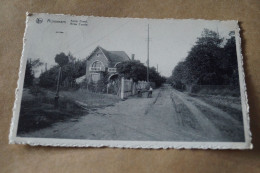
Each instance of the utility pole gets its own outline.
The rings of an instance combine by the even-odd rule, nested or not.
[[[59,70],[58,76],[57,87],[55,97],[54,107],[55,105],[56,109],[59,105],[58,103],[59,97],[59,91],[61,76],[62,68],[60,65]]]
[[[147,45],[147,82],[149,82],[149,43],[150,39],[149,34],[149,23],[148,26],[148,32]]]
[[[157,65],[157,73],[158,71],[158,63]]]

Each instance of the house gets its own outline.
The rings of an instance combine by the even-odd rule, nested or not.
[[[117,71],[116,69],[117,65],[124,61],[129,61],[130,59],[128,55],[123,51],[109,51],[99,46],[97,46],[91,54],[87,57],[86,62],[86,78],[88,82],[93,82],[95,83],[101,79],[104,74],[108,75],[108,78],[111,79],[115,77],[117,77]]]

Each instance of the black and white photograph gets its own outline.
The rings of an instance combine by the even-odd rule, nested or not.
[[[44,14],[28,14],[26,24],[17,91],[9,139],[10,143],[52,146],[106,147],[140,148],[180,148],[227,149],[247,149],[252,148],[249,126],[249,107],[247,101],[246,86],[244,78],[243,61],[241,49],[240,29],[237,21],[200,20],[186,19],[153,19],[117,18]]]

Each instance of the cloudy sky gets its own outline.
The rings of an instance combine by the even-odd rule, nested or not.
[[[234,22],[204,21],[206,20],[176,20],[140,19],[126,19],[94,17],[89,17],[79,16],[81,17],[58,15],[45,15],[41,14],[32,16],[29,19],[26,37],[26,49],[24,53],[25,57],[34,59],[39,58],[43,62],[48,64],[48,68],[56,64],[54,60],[55,55],[61,52],[67,53],[70,52],[78,59],[85,59],[98,45],[107,50],[116,51],[125,51],[131,58],[131,54],[135,54],[135,58],[146,64],[147,57],[147,43],[148,23],[150,27],[150,66],[159,67],[159,72],[165,76],[170,76],[173,69],[179,61],[183,60],[187,56],[188,52],[195,43],[198,36],[200,36],[204,28],[216,31],[223,37],[228,37],[228,33],[234,29]],[[42,19],[42,22],[37,23],[36,19]],[[85,26],[79,26],[79,23],[83,24]],[[38,69],[37,77],[41,69]],[[85,25],[84,21],[87,21],[87,26]]]

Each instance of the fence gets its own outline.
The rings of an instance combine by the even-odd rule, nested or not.
[[[143,91],[149,88],[150,84],[152,86],[155,84],[151,82],[141,81],[135,82],[134,83],[132,79],[128,80],[128,79],[121,78],[120,96],[121,99],[127,98],[128,96],[137,94],[137,90],[139,90]]]
[[[128,80],[123,78],[121,78],[121,91],[120,95],[121,99],[123,99],[129,96],[130,95],[132,95],[133,82],[132,80]]]
[[[131,79],[126,79],[122,77],[122,78],[117,80],[113,80],[109,81],[109,83],[105,85],[104,89],[104,93],[103,90],[102,91],[103,93],[112,94],[114,94],[118,96],[122,99],[127,98],[128,96],[137,94],[137,91],[140,90],[143,92],[144,91],[150,88],[148,87],[151,86],[154,88],[155,88],[155,83],[153,82],[149,82],[143,81],[133,82],[133,80]],[[86,88],[91,91],[98,92],[98,90],[96,89],[98,86],[98,84],[92,84],[87,83],[87,84]],[[94,85],[94,88],[95,89],[91,88],[92,86],[93,85]],[[84,87],[83,84],[82,87]]]

